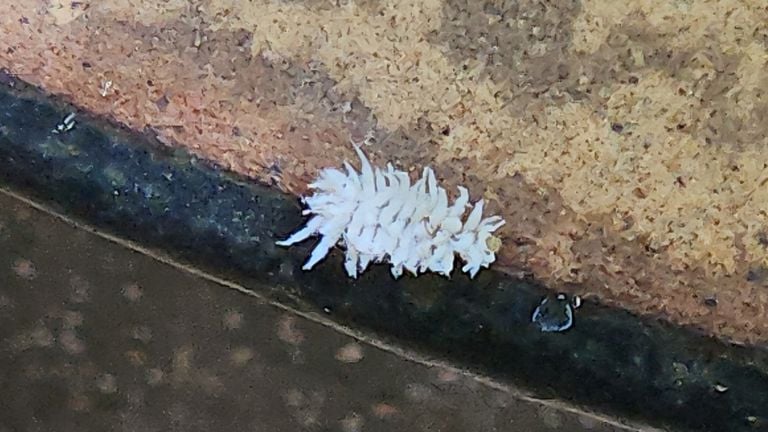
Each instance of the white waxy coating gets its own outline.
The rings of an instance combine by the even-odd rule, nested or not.
[[[307,207],[303,214],[312,216],[307,225],[277,245],[289,246],[315,235],[322,236],[302,269],[309,270],[326,256],[334,245],[341,243],[346,247],[345,271],[354,278],[372,262],[387,262],[391,264],[393,277],[399,277],[405,269],[413,274],[431,271],[447,276],[452,272],[456,253],[464,262],[463,271],[474,277],[480,268],[487,267],[495,260],[495,252],[489,249],[487,241],[504,222],[499,216],[482,218],[483,200],[477,202],[464,222],[462,218],[469,204],[469,195],[466,188],[459,187],[459,196],[454,204],[449,207],[447,192],[437,184],[434,172],[431,168],[425,168],[421,178],[412,185],[408,174],[397,170],[389,163],[384,171],[373,167],[357,145],[355,149],[361,161],[360,174],[348,162],[344,163],[346,173],[336,169],[324,169],[316,181],[308,185],[316,192],[303,200]]]

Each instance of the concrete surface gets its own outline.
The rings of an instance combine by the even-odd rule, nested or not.
[[[623,431],[587,415],[580,415],[527,401],[442,368],[424,366],[358,342],[345,335],[232,290],[198,278],[64,222],[5,195],[0,195],[0,389],[0,432],[11,431],[429,431]]]

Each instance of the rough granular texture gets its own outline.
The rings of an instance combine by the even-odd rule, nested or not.
[[[206,0],[195,2],[144,0],[61,2],[11,0],[0,5],[5,36],[0,42],[0,65],[23,78],[137,129],[146,129],[170,145],[183,145],[238,172],[301,195],[318,170],[354,158],[349,141],[363,142],[375,164],[392,160],[402,168],[417,171],[431,163],[448,188],[467,183],[475,200],[481,193],[507,221],[500,261],[511,269],[528,270],[552,286],[595,296],[638,312],[659,315],[740,342],[768,341],[768,211],[768,125],[765,89],[768,84],[768,7],[764,2],[727,0],[690,2],[585,0],[581,2],[426,0],[306,2]]]

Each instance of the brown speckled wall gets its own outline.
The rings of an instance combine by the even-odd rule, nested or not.
[[[367,143],[365,149],[377,164],[391,160],[406,169],[432,164],[448,186],[467,184],[474,200],[484,195],[507,218],[500,264],[507,269],[529,271],[552,286],[597,297],[606,302],[694,326],[738,342],[768,341],[768,226],[768,167],[766,107],[768,8],[762,1],[514,1],[268,1],[202,0],[198,1],[120,0],[70,2],[13,0],[0,4],[0,65],[14,74],[137,129],[147,129],[170,145],[185,146],[238,172],[301,195],[319,169],[354,157],[350,141]]]

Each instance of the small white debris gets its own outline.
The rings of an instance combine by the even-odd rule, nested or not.
[[[107,81],[102,81],[100,90],[99,92],[102,97],[106,97],[113,84],[114,83],[110,80],[105,80]]]
[[[75,119],[76,113],[71,113],[63,119],[61,123],[57,124],[55,128],[52,131],[52,133],[58,134],[67,132],[74,128],[75,124]]]
[[[582,300],[580,296],[577,295],[572,297],[571,302],[573,309],[577,309],[581,307],[582,303]]]

